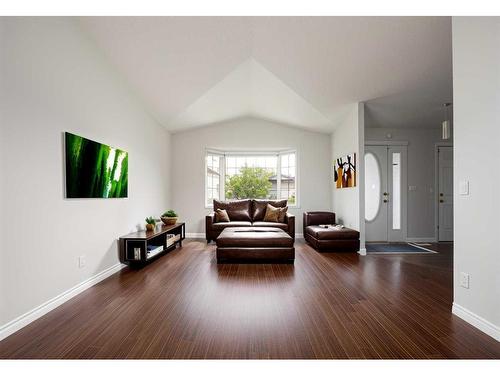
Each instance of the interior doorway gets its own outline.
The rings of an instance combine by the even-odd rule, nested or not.
[[[449,241],[453,241],[453,150],[452,146],[437,146],[437,190],[438,196],[437,211],[437,240],[440,242]]]
[[[407,233],[407,145],[366,145],[364,158],[365,164],[365,229],[367,242],[406,242]]]

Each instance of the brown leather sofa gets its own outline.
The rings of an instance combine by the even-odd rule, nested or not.
[[[277,228],[281,229],[290,235],[294,240],[295,236],[295,217],[288,212],[283,223],[263,222],[267,206],[269,204],[275,207],[287,207],[287,200],[270,200],[246,199],[248,200],[228,201],[222,201],[214,200],[214,211],[218,209],[226,209],[231,222],[216,222],[214,213],[206,216],[206,240],[209,242],[216,239],[225,228],[236,227],[258,227]]]
[[[336,228],[324,228],[319,225],[335,225],[335,213],[329,212],[304,212],[303,217],[303,231],[305,240],[316,250],[320,252],[337,251],[350,251],[354,252],[359,250],[359,232],[355,230],[347,228],[338,229]]]

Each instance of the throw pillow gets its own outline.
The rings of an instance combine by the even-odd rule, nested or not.
[[[266,212],[264,217],[264,221],[267,222],[279,222],[280,212],[280,208],[276,208],[268,204],[266,208]]]
[[[288,206],[284,207],[278,209],[280,210],[278,221],[281,223],[285,223],[286,213],[287,215]]]
[[[227,211],[222,209],[217,209],[215,212],[215,222],[230,222],[230,220]]]

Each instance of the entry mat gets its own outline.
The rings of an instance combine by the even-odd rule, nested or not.
[[[409,243],[366,243],[366,247],[367,253],[374,254],[428,254],[435,253],[437,252],[426,248],[421,244]]]

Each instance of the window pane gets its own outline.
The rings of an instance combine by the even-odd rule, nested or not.
[[[207,198],[206,204],[210,206],[213,202],[213,199],[218,199],[220,194],[219,195],[220,177],[220,164],[222,156],[218,155],[207,154],[206,159],[206,163],[207,167],[206,172],[206,200]]]
[[[379,166],[377,161],[375,157],[372,153],[367,152],[365,155],[365,218],[367,221],[371,221],[375,219],[378,213],[380,206],[381,201],[380,197],[381,187],[381,179]]]
[[[393,229],[397,230],[401,229],[401,163],[400,161],[401,157],[401,153],[392,153],[392,175],[393,185],[392,194],[393,222]]]
[[[281,154],[281,175],[280,186],[279,199],[287,199],[290,206],[296,204],[296,190],[295,186],[296,182],[295,153],[291,153],[287,154]]]
[[[227,161],[232,160],[226,164],[225,199],[265,198],[276,199],[277,195],[277,182],[276,178],[278,161],[277,156],[259,155],[252,155],[250,156],[242,155],[227,156]]]
[[[286,155],[281,155],[281,167],[284,168],[288,167],[289,163],[289,161],[288,154],[284,154]]]

